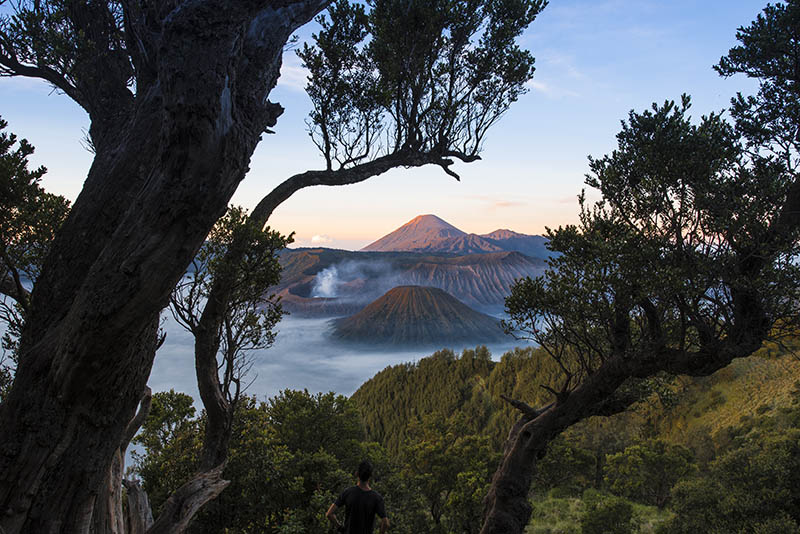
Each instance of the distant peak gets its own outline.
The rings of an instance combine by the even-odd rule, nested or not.
[[[362,249],[368,251],[417,251],[434,249],[442,242],[446,240],[460,237],[467,234],[433,214],[424,214],[416,217],[397,229]]]
[[[402,226],[414,226],[437,227],[455,228],[454,226],[435,215],[431,214],[425,214],[417,216]]]
[[[487,234],[482,234],[481,237],[492,239],[507,239],[515,237],[522,237],[525,235],[513,231],[508,229],[499,229]]]

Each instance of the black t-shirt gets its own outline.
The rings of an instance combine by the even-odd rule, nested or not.
[[[373,490],[366,491],[356,486],[345,489],[335,503],[337,507],[345,506],[345,528],[344,532],[348,534],[372,534],[375,514],[382,518],[386,517],[383,498],[379,493]]]

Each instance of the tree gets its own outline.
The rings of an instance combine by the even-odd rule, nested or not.
[[[612,492],[632,500],[662,508],[668,503],[671,489],[678,481],[692,472],[693,462],[691,451],[679,445],[672,445],[662,440],[650,440],[639,444],[630,446],[623,451],[607,458],[605,469],[605,480]]]
[[[97,501],[103,501],[110,461],[142,396],[158,343],[158,315],[244,175],[255,146],[276,122],[283,109],[267,99],[278,78],[283,47],[291,34],[325,8],[331,0],[234,1],[103,2],[50,0],[20,2],[0,22],[0,75],[42,78],[82,106],[91,120],[89,135],[95,156],[84,187],[45,260],[31,298],[32,306],[20,339],[20,360],[13,388],[0,409],[1,448],[0,527],[6,532],[67,530],[86,533]],[[369,161],[361,157],[335,168],[304,173],[281,183],[249,216],[263,227],[273,209],[297,190],[312,185],[340,185],[359,181],[397,166],[436,164],[448,169],[454,159],[476,160],[486,130],[518,95],[532,72],[532,56],[516,47],[516,38],[546,4],[541,0],[407,2],[378,0],[369,5],[375,15],[370,49],[375,51],[381,91],[368,107],[371,113],[384,109],[393,136],[390,150]],[[198,326],[199,341],[198,369],[210,369],[216,362],[215,336],[232,283],[217,280]],[[185,488],[179,497],[185,515],[173,516],[170,530],[182,529],[205,497],[194,497],[221,483],[221,463]],[[226,413],[218,377],[201,371],[199,388],[208,412]],[[421,45],[412,62],[407,42],[419,36]],[[320,124],[339,119],[323,112]]]
[[[205,402],[207,420],[199,468],[199,472],[207,472],[224,463],[227,456],[227,444],[232,430],[233,418],[240,396],[247,385],[247,375],[253,363],[249,355],[253,350],[268,348],[275,340],[274,327],[282,316],[282,310],[275,296],[268,289],[279,281],[281,268],[276,253],[292,240],[253,223],[243,208],[231,207],[215,225],[190,266],[185,276],[176,286],[170,299],[170,309],[176,321],[197,338],[198,342],[207,340],[201,333],[203,311],[212,295],[212,289],[219,280],[224,279],[229,283],[228,299],[214,304],[221,318],[211,336],[211,345],[196,348],[211,357],[196,360],[199,387],[204,398],[213,398],[214,402]]]
[[[614,497],[604,497],[597,495],[587,500],[585,509],[581,517],[581,534],[632,534],[638,531],[635,521],[633,508],[629,502],[623,499]]]
[[[3,132],[8,123],[0,118],[0,297],[0,322],[5,324],[0,360],[0,403],[4,399],[11,385],[18,356],[18,340],[21,333],[25,317],[31,306],[30,289],[37,279],[55,233],[63,222],[69,210],[69,202],[62,197],[46,193],[39,183],[46,171],[44,167],[28,171],[28,158],[35,149],[24,139],[17,141],[15,134]]]
[[[775,413],[744,418],[734,427],[727,429],[727,441],[722,444],[719,456],[704,470],[691,477],[684,478],[673,489],[671,507],[676,514],[660,528],[659,532],[680,534],[689,532],[706,531],[713,533],[732,532],[736,533],[753,532],[765,533],[796,532],[800,524],[800,435],[800,383],[795,383],[791,405],[782,407]]]
[[[402,449],[403,473],[409,485],[423,498],[429,521],[426,531],[433,533],[457,532],[464,533],[477,532],[480,526],[479,504],[485,493],[489,474],[495,459],[487,437],[470,433],[467,429],[467,414],[458,413],[449,417],[434,413],[411,422],[408,429],[408,444]]]
[[[737,130],[715,113],[694,124],[688,116],[688,96],[679,104],[669,102],[642,113],[631,113],[617,137],[618,149],[601,159],[590,159],[591,172],[586,184],[600,191],[603,200],[590,207],[583,199],[579,225],[550,231],[550,247],[556,253],[544,278],[520,280],[505,303],[511,317],[507,328],[537,341],[561,367],[564,376],[551,405],[539,410],[517,401],[522,416],[512,429],[486,502],[487,512],[483,532],[521,532],[531,513],[527,497],[536,463],[549,441],[575,422],[590,416],[618,413],[643,396],[642,380],[659,372],[704,376],[758,350],[764,340],[796,335],[798,324],[798,237],[800,229],[800,178],[795,170],[798,125],[794,111],[799,96],[800,40],[796,30],[800,13],[797,2],[768,7],[750,27],[739,30],[740,47],[734,48],[718,67],[724,74],[743,73],[760,78],[759,97],[732,101]],[[754,136],[746,119],[763,114],[776,118]]]
[[[152,395],[151,406],[139,433],[132,441],[143,448],[143,453],[133,451],[134,469],[144,482],[143,486],[153,507],[153,512],[159,514],[171,493],[192,476],[197,462],[197,453],[200,448],[200,425],[196,417],[192,399],[189,395],[171,390],[167,392],[157,392]]]
[[[190,527],[191,532],[278,532],[289,525],[298,526],[302,532],[321,531],[326,525],[321,510],[336,498],[333,492],[351,479],[349,472],[361,459],[363,451],[358,415],[347,398],[330,393],[312,395],[307,392],[287,390],[263,403],[245,394],[236,404],[225,476],[230,482],[225,492],[199,512],[198,520]],[[199,452],[208,421],[204,414],[194,418],[191,410],[186,410],[188,395],[169,393],[155,393],[151,413],[138,440],[145,448],[145,454],[137,457],[137,469],[157,511],[165,506],[171,494],[191,478],[202,460]]]
[[[705,476],[683,480],[677,484],[673,491],[673,506],[676,516],[664,525],[660,531],[679,534],[702,531],[711,533],[782,532],[796,532],[800,525],[800,515],[797,510],[800,500],[798,473],[800,466],[800,430],[794,428],[784,433],[769,432],[748,436],[741,446],[726,453],[711,463],[709,473]]]

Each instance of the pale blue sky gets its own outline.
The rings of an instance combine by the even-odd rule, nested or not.
[[[436,168],[396,170],[361,184],[338,188],[318,188],[301,191],[275,211],[271,225],[284,232],[297,231],[297,245],[310,245],[315,235],[317,243],[340,248],[359,248],[422,213],[434,213],[467,232],[485,233],[503,227],[526,233],[541,233],[545,227],[574,222],[588,154],[599,157],[613,149],[620,122],[632,108],[639,110],[655,101],[678,98],[683,91],[693,96],[695,116],[724,109],[735,91],[753,92],[755,83],[741,78],[723,80],[710,68],[735,42],[735,28],[748,24],[767,3],[759,0],[553,0],[524,36],[523,44],[534,52],[538,68],[530,89],[489,134],[481,162],[459,166],[460,184]],[[89,123],[84,113],[65,96],[53,93],[45,84],[34,80],[0,79],[0,114],[10,123],[10,130],[29,140],[37,148],[34,161],[50,169],[43,183],[48,190],[73,198],[77,195],[92,159],[80,142]],[[266,136],[254,155],[250,172],[233,201],[250,208],[278,182],[293,174],[323,165],[307,135],[304,120],[310,106],[303,91],[304,75],[293,51],[286,53],[282,80],[270,98],[287,108],[272,136]],[[310,34],[311,26],[301,30],[301,38]]]

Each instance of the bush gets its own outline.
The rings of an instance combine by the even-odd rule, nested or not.
[[[694,471],[694,459],[690,450],[682,446],[669,444],[661,440],[650,440],[627,448],[623,452],[606,457],[606,464],[604,468],[605,480],[612,493],[643,503],[653,505],[663,508],[669,500],[670,491],[677,481]]]
[[[632,534],[639,531],[637,522],[635,520],[632,504],[623,498],[608,496],[600,496],[595,493],[585,492],[585,509],[581,517],[581,534]]]
[[[743,439],[739,448],[731,450],[713,462],[706,477],[681,481],[673,490],[673,506],[676,516],[659,530],[659,534],[693,534],[697,532],[712,534],[772,534],[797,533],[800,520],[800,429],[791,429],[771,434],[754,432]]]

